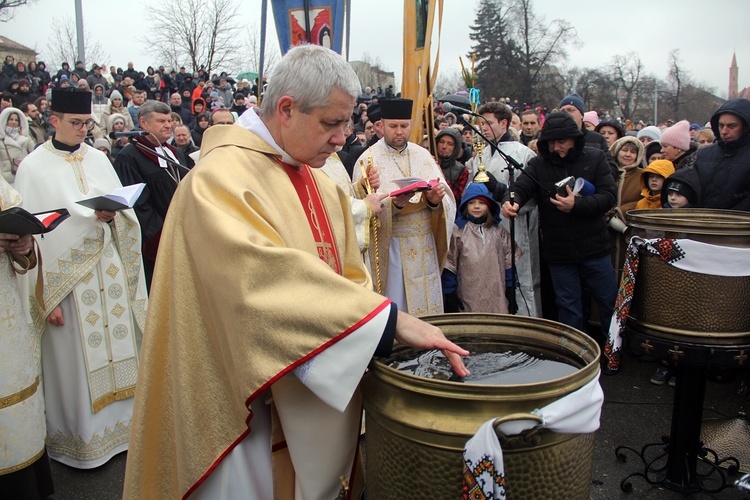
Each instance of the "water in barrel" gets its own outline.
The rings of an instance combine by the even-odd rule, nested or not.
[[[464,378],[457,378],[451,369],[447,359],[440,351],[435,350],[419,352],[407,350],[389,360],[389,366],[400,371],[418,376],[432,379],[476,384],[497,385],[509,385],[539,383],[557,379],[574,373],[580,368],[567,360],[540,352],[533,353],[512,348],[513,347],[495,345],[494,350],[486,352],[478,352],[474,349],[471,355],[463,359],[471,374]]]

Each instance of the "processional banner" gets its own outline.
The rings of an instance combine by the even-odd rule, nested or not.
[[[340,54],[342,53],[342,45],[344,26],[344,8],[345,0],[271,0],[277,32],[281,49],[283,55],[291,48],[298,45],[307,43],[319,45],[329,48]]]

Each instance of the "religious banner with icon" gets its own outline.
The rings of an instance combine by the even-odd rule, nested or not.
[[[271,0],[280,46],[284,55],[290,48],[301,44],[308,43],[319,45],[330,48],[341,55],[345,17],[344,0]]]

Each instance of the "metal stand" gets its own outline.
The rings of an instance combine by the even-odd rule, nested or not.
[[[625,450],[633,452],[641,461],[645,468],[642,472],[633,472],[621,481],[621,489],[626,492],[631,492],[633,488],[630,479],[639,476],[652,485],[658,485],[687,495],[695,492],[716,493],[730,486],[726,472],[733,476],[739,469],[739,461],[733,457],[720,459],[714,451],[703,446],[700,436],[702,413],[705,391],[705,378],[707,370],[705,366],[679,364],[675,367],[677,380],[672,410],[672,424],[669,438],[663,437],[661,443],[651,443],[642,447],[640,451],[627,446],[620,446],[614,451],[619,461],[626,462]],[[662,449],[656,454],[652,455],[650,450],[658,447]],[[728,466],[728,471],[723,470],[722,465]]]

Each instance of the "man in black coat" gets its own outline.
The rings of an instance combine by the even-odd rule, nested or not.
[[[598,149],[586,147],[582,130],[567,112],[555,112],[547,117],[538,142],[539,156],[529,161],[522,174],[516,178],[514,193],[506,193],[502,207],[502,217],[516,217],[521,206],[534,197],[539,207],[541,252],[550,269],[559,321],[585,332],[582,297],[582,285],[589,289],[599,308],[602,332],[605,339],[613,311],[617,290],[617,284],[610,257],[610,246],[605,215],[616,203],[617,189],[610,172],[605,153]],[[570,185],[559,189],[554,185],[568,177],[581,177],[595,187],[594,194],[583,197],[574,196]]]
[[[698,150],[692,173],[700,188],[698,207],[706,208],[725,209],[750,211],[750,100],[738,98],[725,102],[711,117],[711,127],[717,139],[716,143]]]
[[[115,158],[114,168],[124,186],[145,182],[146,186],[133,208],[141,226],[143,246],[143,258],[147,287],[150,287],[162,227],[172,198],[181,179],[189,172],[183,153],[166,142],[172,137],[172,128],[170,118],[170,108],[166,103],[150,100],[138,107],[137,117],[140,129],[149,133],[144,137],[134,137],[131,141]]]
[[[605,154],[612,174],[615,181],[619,180],[620,172],[616,160],[609,153],[609,146],[604,136],[596,132],[586,129],[583,123],[583,116],[585,112],[585,108],[583,99],[578,94],[574,93],[564,97],[558,105],[559,110],[567,113],[572,117],[583,134],[584,142],[586,146],[602,150]]]

